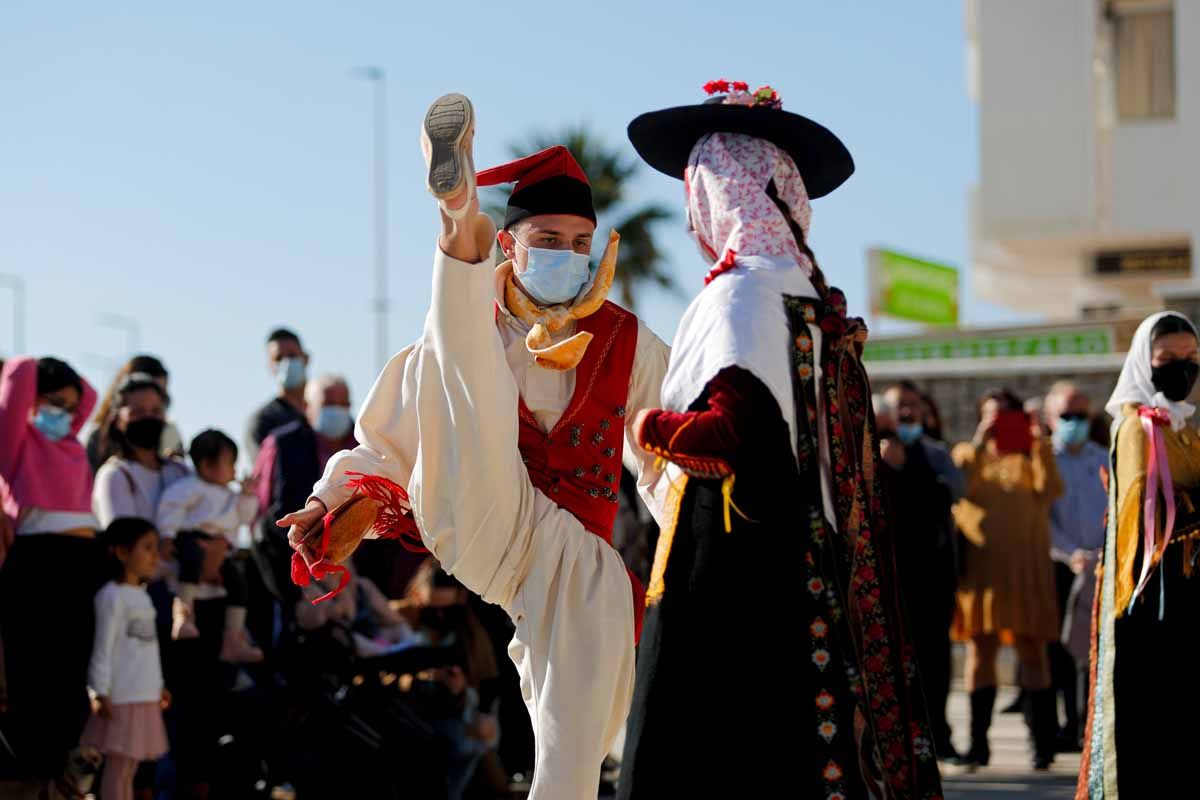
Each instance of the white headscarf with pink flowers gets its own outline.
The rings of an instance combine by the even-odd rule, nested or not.
[[[745,135],[720,133],[706,136],[694,146],[686,173],[689,224],[709,262],[718,261],[705,287],[686,309],[676,334],[662,392],[663,407],[684,412],[702,394],[709,381],[723,369],[734,365],[750,372],[768,387],[791,431],[792,444],[795,449],[797,425],[788,345],[791,340],[782,295],[816,298],[817,293],[809,277],[813,266],[801,253],[786,219],[766,192],[767,183],[774,179],[777,193],[787,203],[796,222],[807,234],[811,213],[806,191],[792,159],[769,142]],[[813,325],[814,344],[820,353],[820,330]]]
[[[765,190],[772,180],[778,196],[789,208],[792,218],[807,235],[811,218],[811,208],[804,183],[791,157],[768,141],[742,134],[715,133],[704,136],[693,148],[685,174],[685,184],[688,196],[688,223],[705,252],[719,264],[729,264],[738,256],[791,256],[807,275],[811,275],[812,265],[799,249],[787,220]]]

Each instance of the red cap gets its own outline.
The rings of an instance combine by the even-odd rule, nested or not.
[[[491,186],[504,183],[517,183],[509,199],[505,223],[508,227],[526,217],[543,214],[570,214],[596,221],[589,182],[585,173],[566,147],[557,145],[535,154],[479,172],[476,177],[478,186]]]
[[[476,178],[478,186],[490,186],[499,184],[517,182],[514,193],[552,177],[567,176],[588,185],[588,179],[582,169],[566,147],[561,145],[556,145],[537,153],[479,172]]]

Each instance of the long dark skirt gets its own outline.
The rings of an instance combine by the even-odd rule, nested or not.
[[[1200,664],[1200,634],[1196,625],[1200,617],[1200,575],[1183,577],[1183,544],[1169,545],[1161,568],[1154,574],[1131,613],[1115,621],[1115,661],[1113,679],[1115,709],[1118,789],[1122,797],[1135,798],[1173,794],[1194,782],[1197,737],[1187,730],[1200,716],[1200,696],[1195,675]],[[1158,611],[1161,581],[1165,572],[1165,613],[1160,621]],[[1171,719],[1183,726],[1170,733]]]
[[[667,589],[660,602],[649,609],[640,646],[637,681],[620,782],[620,798],[709,797],[822,797],[839,790],[847,798],[863,797],[853,738],[853,711],[844,663],[822,600],[807,591],[802,577],[806,537],[797,522],[751,523],[738,519],[732,533],[725,533],[720,483],[693,481],[686,488],[664,578]]]
[[[870,389],[858,358],[859,322],[846,319],[840,300],[816,308],[812,300],[784,296],[797,426],[794,453],[778,402],[750,372],[739,448],[728,510],[720,481],[688,480],[673,529],[668,508],[648,591],[651,604],[639,651],[635,695],[628,726],[619,797],[629,800],[685,797],[941,798],[941,789],[919,678],[900,619],[893,553],[875,464]],[[820,444],[827,444],[832,469],[833,509],[823,508]],[[813,328],[822,326],[821,381],[816,380]],[[825,426],[819,430],[817,391],[824,400]],[[692,409],[707,403],[702,394]]]
[[[77,745],[90,711],[87,690],[87,674],[94,636],[94,595],[108,578],[96,539],[53,534],[19,535],[0,572],[0,636],[3,640],[9,704],[8,714],[0,718],[0,728],[17,756],[16,764],[6,764],[7,753],[0,749],[0,769],[14,777],[49,778],[61,775],[68,752]]]

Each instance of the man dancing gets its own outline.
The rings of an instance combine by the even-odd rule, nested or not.
[[[643,603],[640,587],[610,544],[622,462],[637,474],[642,495],[657,515],[661,476],[650,453],[625,445],[632,419],[640,409],[656,406],[668,355],[666,347],[632,315],[603,300],[616,261],[615,235],[594,276],[586,265],[596,220],[585,175],[565,148],[554,148],[475,176],[472,164],[473,110],[466,97],[452,93],[434,102],[425,118],[423,142],[431,191],[438,200],[443,226],[434,257],[433,296],[421,340],[393,357],[376,382],[357,421],[358,448],[335,455],[304,510],[282,518],[295,545],[314,522],[351,496],[346,473],[380,476],[406,489],[423,543],[461,583],[507,611],[517,627],[510,649],[537,740],[532,798],[595,798],[601,762],[624,721],[632,691],[634,642]],[[501,232],[480,212],[475,185],[516,181]],[[493,267],[496,241],[511,260]]]

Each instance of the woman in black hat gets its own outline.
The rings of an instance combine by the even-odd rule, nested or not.
[[[704,287],[680,320],[663,391],[663,408],[644,411],[636,422],[640,446],[667,459],[677,491],[662,533],[648,593],[649,601],[619,795],[626,799],[671,796],[773,796],[785,785],[791,796],[831,798],[940,798],[940,781],[911,652],[899,623],[891,544],[881,518],[870,388],[860,358],[867,331],[860,320],[846,317],[844,297],[826,284],[806,240],[811,213],[808,199],[830,193],[853,173],[853,160],[838,138],[815,122],[784,111],[774,90],[721,81],[708,84],[709,102],[641,115],[629,127],[631,141],[648,164],[686,182],[688,226],[709,268]]]

